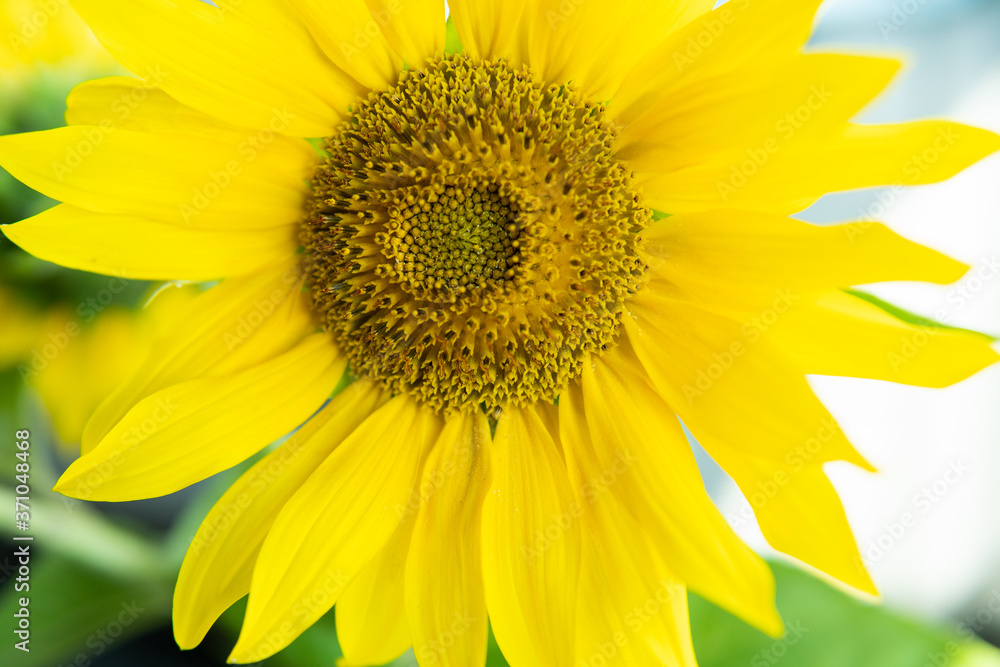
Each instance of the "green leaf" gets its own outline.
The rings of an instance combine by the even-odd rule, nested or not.
[[[872,605],[854,598],[796,568],[772,562],[777,581],[777,602],[787,629],[785,636],[777,640],[770,638],[695,595],[691,595],[691,623],[700,667],[772,667],[780,663],[782,667],[916,667],[939,664],[951,667],[997,667],[1000,663],[1000,652],[974,640],[970,631],[957,628],[952,631],[930,627],[905,618],[881,606]]]
[[[5,640],[0,645],[0,664],[22,667],[50,667],[63,664],[89,664],[113,647],[166,622],[170,613],[171,589],[161,585],[124,584],[70,560],[57,557],[44,557],[32,552],[30,590],[17,592],[9,584],[0,598],[0,617],[5,628],[12,628],[14,615],[20,608],[20,597],[29,597],[30,649],[27,653],[15,648],[16,637],[8,629],[4,633]]]
[[[306,631],[288,647],[266,662],[267,667],[331,667],[336,664],[336,659],[343,655],[336,636],[334,612],[331,611]]]
[[[22,400],[24,385],[15,367],[0,370],[0,429],[0,433],[9,434],[26,426],[21,421],[19,406]],[[0,448],[0,453],[9,458],[7,463],[0,467],[7,480],[12,479],[13,469],[12,465],[14,451],[10,445]]]
[[[446,35],[445,50],[445,54],[459,54],[463,53],[463,47],[452,17],[449,16],[446,23],[447,29]]]
[[[200,483],[194,496],[179,514],[167,536],[163,548],[163,560],[171,565],[176,575],[198,530],[210,511],[219,500],[238,479],[264,457],[272,448],[268,447],[245,461]]]
[[[846,289],[845,292],[870,303],[878,307],[899,320],[915,326],[945,331],[960,332],[982,337],[995,342],[995,338],[983,333],[944,324],[940,322],[920,316],[863,291],[852,289]]]
[[[419,667],[412,649],[411,649],[398,658],[387,665],[385,667]]]
[[[342,654],[336,634],[334,612],[330,611],[301,635],[287,647],[262,663],[266,667],[334,667]],[[223,613],[209,637],[222,653],[218,659],[223,660],[235,643],[240,632],[246,608],[247,597],[244,597]]]
[[[265,662],[266,667],[331,667],[342,654],[336,635],[335,611],[329,613],[304,633],[288,647]],[[487,660],[487,667],[509,667],[491,631],[489,637]],[[233,633],[238,633],[244,603],[242,602],[226,613],[223,618],[228,620],[228,624]],[[412,649],[391,663],[385,667],[418,667]]]
[[[85,568],[120,581],[153,585],[171,590],[177,566],[161,558],[162,547],[143,532],[132,530],[107,518],[85,503],[62,496],[38,484],[40,477],[35,471],[41,468],[33,462],[30,506],[31,510],[30,533],[36,544],[43,545],[47,554],[74,562]],[[0,506],[13,507],[15,503],[14,489],[0,484]],[[34,430],[32,436],[31,461],[41,461],[43,454]]]
[[[490,627],[487,660],[487,667],[509,667],[509,665],[502,653],[497,643],[492,631]]]

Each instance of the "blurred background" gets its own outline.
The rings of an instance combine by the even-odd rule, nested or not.
[[[16,462],[11,435],[24,427],[31,432],[31,654],[14,649],[16,559],[10,542],[0,556],[0,664],[32,667],[147,665],[222,665],[236,638],[242,613],[238,606],[226,614],[199,649],[182,654],[173,642],[169,619],[173,584],[183,555],[202,517],[241,470],[230,471],[170,497],[127,504],[86,504],[48,491],[60,473],[78,453],[79,436],[90,411],[140,362],[155,331],[198,287],[163,290],[161,286],[70,271],[31,258],[0,236],[0,507],[13,507]],[[881,470],[877,476],[846,467],[829,469],[844,500],[864,558],[885,598],[877,607],[791,565],[769,551],[739,490],[704,454],[700,459],[707,486],[737,532],[771,559],[778,579],[779,606],[790,630],[782,640],[769,639],[692,595],[692,626],[701,666],[874,667],[1000,666],[1000,655],[986,642],[1000,643],[1000,432],[1000,369],[998,365],[955,387],[935,391],[846,378],[811,378],[811,383],[862,453]],[[897,81],[862,115],[861,122],[889,122],[942,116],[1000,131],[1000,0],[827,0],[811,47],[899,55],[909,64]],[[958,286],[884,285],[865,289],[914,313],[1000,336],[1000,156],[993,156],[946,183],[907,190],[884,189],[829,196],[800,216],[818,224],[860,219],[883,220],[900,233],[963,260],[974,268]],[[76,82],[121,72],[62,0],[0,0],[0,135],[62,126],[65,96]],[[266,665],[305,667],[334,664],[339,652],[331,614]],[[0,224],[15,222],[53,205],[0,170]],[[507,664],[491,642],[490,667]],[[392,664],[416,665],[411,654]]]

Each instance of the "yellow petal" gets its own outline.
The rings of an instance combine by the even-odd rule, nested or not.
[[[212,116],[245,127],[304,137],[329,136],[347,112],[348,104],[363,92],[354,81],[325,58],[293,10],[283,2],[243,2],[239,0],[219,0],[213,5],[197,0],[135,0],[123,3],[110,3],[105,0],[73,0],[73,5],[101,41],[123,65],[178,100]]]
[[[966,266],[935,251],[903,238],[878,223],[857,223],[823,227],[770,214],[742,211],[714,211],[673,216],[653,224],[642,233],[644,253],[657,278],[673,284],[694,302],[721,305],[739,302],[731,296],[737,294],[758,312],[764,304],[750,302],[754,299],[772,301],[786,292],[793,299],[809,291],[821,291],[883,281],[918,280],[945,284],[958,280],[966,272]]]
[[[406,396],[398,396],[372,415],[321,464],[281,511],[263,545],[254,572],[243,630],[229,661],[245,663],[260,661],[283,649],[332,607],[350,582],[386,544],[407,515],[407,505],[419,475],[420,463],[439,432],[438,417]]]
[[[258,274],[226,280],[181,307],[156,340],[145,362],[131,377],[104,400],[85,427],[82,444],[83,453],[93,449],[128,412],[132,407],[155,392],[186,381],[205,376],[219,377],[245,370],[286,352],[316,329],[307,295],[302,292],[303,278],[296,258]],[[125,285],[119,281],[108,285],[111,290]]]
[[[50,197],[93,212],[133,216],[184,228],[247,231],[260,228],[285,227],[292,230],[302,217],[302,206],[308,191],[306,184],[316,165],[316,155],[306,141],[273,135],[265,142],[246,132],[219,131],[214,138],[114,128],[110,126],[81,125],[0,138],[0,164],[19,180]]]
[[[347,587],[336,605],[336,619],[337,637],[344,655],[337,667],[377,665],[386,664],[396,659],[410,648],[411,642],[404,603],[404,576],[413,528],[413,514],[399,526],[383,548]]]
[[[191,649],[200,643],[216,619],[230,606],[249,592],[253,569],[260,547],[282,507],[337,445],[351,433],[377,406],[382,396],[376,384],[362,381],[348,387],[281,446],[258,463],[233,484],[207,515],[190,545],[178,578],[173,603],[174,635],[181,649]]]
[[[570,477],[577,498],[582,502],[584,524],[580,592],[578,598],[576,656],[577,664],[590,665],[636,666],[658,664],[673,667],[695,667],[687,605],[687,590],[666,565],[648,536],[647,529],[638,523],[610,490],[628,471],[629,462],[618,457],[609,469],[595,473],[596,460],[586,423],[569,417],[561,425],[568,438],[564,445]],[[574,411],[582,403],[578,386],[561,397],[562,410]]]
[[[307,420],[324,403],[346,367],[327,335],[318,333],[284,355],[240,373],[222,377],[193,380],[154,393],[133,407],[94,449],[73,463],[56,484],[56,490],[64,495],[96,501],[123,501],[167,495],[237,464]]]
[[[613,98],[609,109],[619,124],[634,126],[625,129],[619,149],[627,164],[637,171],[649,206],[673,214],[716,208],[741,208],[789,214],[804,209],[826,193],[883,185],[913,185],[941,181],[1000,148],[1000,139],[991,133],[955,124],[933,122],[881,127],[849,126],[850,119],[886,85],[896,66],[890,61],[823,54],[800,55],[820,0],[789,3],[782,0],[739,0],[725,4],[670,36],[635,68]],[[742,113],[750,105],[755,113]]]
[[[474,57],[493,59],[507,58],[515,65],[520,62],[519,30],[526,0],[450,0],[449,7],[465,53]]]
[[[573,82],[575,88],[591,99],[600,102],[607,101],[620,85],[630,70],[658,44],[674,31],[712,8],[713,0],[673,1],[649,3],[642,0],[621,0],[617,2],[567,2],[563,0],[533,0],[527,3],[522,17],[521,50],[537,75],[546,81],[561,83]]]
[[[649,544],[643,530],[622,510],[610,512],[585,534],[577,618],[577,664],[590,665],[599,664],[617,667],[643,667],[647,665],[662,665],[668,667],[697,667],[691,637],[686,588],[671,574]]]
[[[211,139],[232,138],[248,135],[246,128],[233,125],[190,107],[174,99],[150,81],[127,76],[112,76],[84,82],[73,88],[66,100],[67,108],[65,116],[67,125],[83,125],[140,131],[138,132],[187,135]]]
[[[580,557],[579,507],[573,498],[565,465],[547,429],[533,408],[505,409],[499,420],[491,449],[492,489],[486,498],[483,511],[483,569],[486,599],[494,634],[508,662],[515,665],[541,665],[563,667],[574,665],[575,619]]]
[[[735,70],[742,72],[745,79],[754,77],[760,64],[770,61],[787,59],[799,52],[811,33],[815,13],[822,0],[802,0],[792,3],[782,0],[732,0],[715,10],[689,22],[651,49],[631,71],[614,96],[611,106],[624,122],[632,120],[663,96],[669,94],[678,86],[693,86],[699,94],[705,94],[705,87],[713,87],[713,78]],[[666,2],[662,4],[672,5],[699,4],[703,9],[704,3]],[[730,120],[726,126],[738,124]]]
[[[364,0],[372,15],[377,21],[384,36],[410,69],[420,68],[427,59],[443,55],[446,31],[445,14],[445,4],[443,0]]]
[[[725,156],[677,171],[645,175],[640,179],[649,205],[660,210],[677,213],[717,208],[732,208],[765,211],[787,215],[807,208],[824,194],[878,186],[912,186],[939,182],[948,179],[972,164],[1000,149],[1000,136],[988,131],[956,123],[929,121],[897,125],[875,126],[848,125],[840,131],[830,133],[822,139],[798,134],[777,152],[769,152],[766,146],[741,146],[740,154]]]
[[[613,8],[610,16],[593,16],[590,32],[604,40],[588,53],[585,45],[578,46],[579,51],[567,63],[569,72],[578,72],[571,77],[594,99],[602,101],[612,99],[626,77],[653,48],[690,23],[709,15],[715,0],[691,0],[648,3],[643,0],[627,0],[622,3],[586,3],[593,6],[609,6]],[[606,27],[602,30],[601,21],[607,19]],[[564,5],[560,4],[560,11],[564,13]]]
[[[70,268],[124,278],[143,280],[176,280],[209,281],[246,274],[280,262],[294,253],[298,246],[294,227],[288,226],[254,230],[230,231],[205,230],[160,222],[130,215],[115,215],[93,212],[67,204],[62,204],[26,220],[0,228],[8,239],[36,257]]]
[[[727,168],[758,156],[761,162],[809,139],[840,130],[889,83],[900,67],[899,61],[877,58],[827,54],[804,54],[758,64],[739,61],[706,81],[697,76],[675,80],[650,109],[633,118],[628,108],[618,115],[618,122],[627,123],[616,143],[616,155],[633,170],[642,173],[663,173],[693,169],[708,163],[720,163]]]
[[[804,377],[774,348],[769,339],[744,328],[740,322],[658,295],[648,287],[630,301],[624,323],[628,340],[656,388],[700,442],[738,484],[753,505],[764,533],[773,546],[861,590],[875,591],[860,559],[842,508],[821,467],[826,461],[843,460],[871,469],[849,443],[835,421],[814,396]]]
[[[896,280],[924,280],[946,284],[957,280],[966,271],[965,265],[901,237],[876,222],[822,227],[767,214],[724,211],[674,216],[653,225],[644,232],[644,249],[655,278],[649,288],[689,301],[743,323],[737,342],[765,336],[805,374],[847,375],[929,386],[945,386],[961,380],[997,360],[987,337],[960,331],[910,325],[841,290],[851,285]]]
[[[592,498],[609,491],[647,531],[671,571],[693,590],[768,633],[780,635],[782,625],[774,606],[774,578],[765,563],[737,537],[708,497],[690,447],[678,421],[642,377],[630,369],[622,356],[609,353],[585,366],[580,385],[574,383],[560,396],[560,424],[564,448],[580,470]]]
[[[406,609],[416,657],[420,664],[448,667],[485,667],[488,624],[482,577],[481,540],[482,503],[489,488],[489,463],[490,431],[486,417],[478,409],[460,416],[449,419],[426,463],[419,491],[419,508],[406,568]]]
[[[789,451],[784,460],[776,461],[755,458],[745,453],[719,449],[711,452],[718,462],[737,482],[753,509],[762,532],[771,546],[804,562],[863,592],[877,596],[878,592],[857,550],[855,539],[837,492],[821,466],[813,465],[815,453],[831,439],[832,426],[828,429],[818,428],[815,435]]]
[[[345,72],[351,75],[360,85],[373,90],[380,90],[395,82],[402,69],[402,61],[394,52],[382,32],[382,26],[398,19],[393,13],[377,13],[373,16],[364,0],[339,0],[336,4],[319,0],[291,0],[290,4],[304,20],[312,35],[329,59]],[[401,0],[387,4],[391,7],[400,7]]]
[[[1000,359],[989,336],[963,330],[910,324],[897,319],[880,308],[860,298],[843,292],[833,291],[809,298],[778,319],[766,334],[802,373],[868,378],[926,387],[945,387],[965,379]]]

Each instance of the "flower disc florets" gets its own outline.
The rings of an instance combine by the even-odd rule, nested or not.
[[[476,404],[491,408],[555,399],[562,387],[581,372],[584,356],[615,344],[626,297],[637,290],[646,268],[638,256],[637,236],[651,217],[637,196],[630,175],[613,156],[614,135],[601,106],[586,101],[567,86],[540,85],[528,69],[516,70],[504,62],[477,61],[457,55],[431,61],[417,71],[406,71],[391,89],[373,93],[355,109],[339,132],[325,141],[326,158],[313,179],[315,198],[303,227],[302,238],[316,313],[349,357],[354,374],[384,382],[393,392],[410,394],[440,411]]]

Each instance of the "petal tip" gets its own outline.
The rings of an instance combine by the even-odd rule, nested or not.
[[[181,651],[187,651],[196,648],[201,642],[203,635],[200,638],[189,624],[184,622],[175,608],[173,623],[173,634],[175,642]]]
[[[252,664],[264,661],[269,658],[284,647],[284,645],[279,648],[272,646],[268,639],[266,628],[261,628],[247,615],[244,619],[243,627],[235,645],[227,659],[227,664]]]
[[[877,599],[881,599],[881,593],[868,572],[866,567],[862,564],[860,573],[861,579],[854,585],[858,590]]]
[[[774,639],[779,639],[785,634],[786,630],[783,620],[774,606],[769,612],[767,618],[764,619],[759,627],[765,634]]]
[[[226,660],[227,664],[254,664],[262,662],[273,655],[278,651],[262,647],[260,642],[253,643],[243,640],[242,635]]]
[[[74,469],[77,466],[75,461],[63,474],[52,487],[52,491],[68,497],[83,500],[90,500],[89,494],[85,492],[80,484],[73,485],[73,481],[78,481],[80,476]]]
[[[7,237],[11,242],[16,243],[15,238],[17,232],[14,228],[17,223],[9,223],[5,224],[0,224],[0,233]]]

